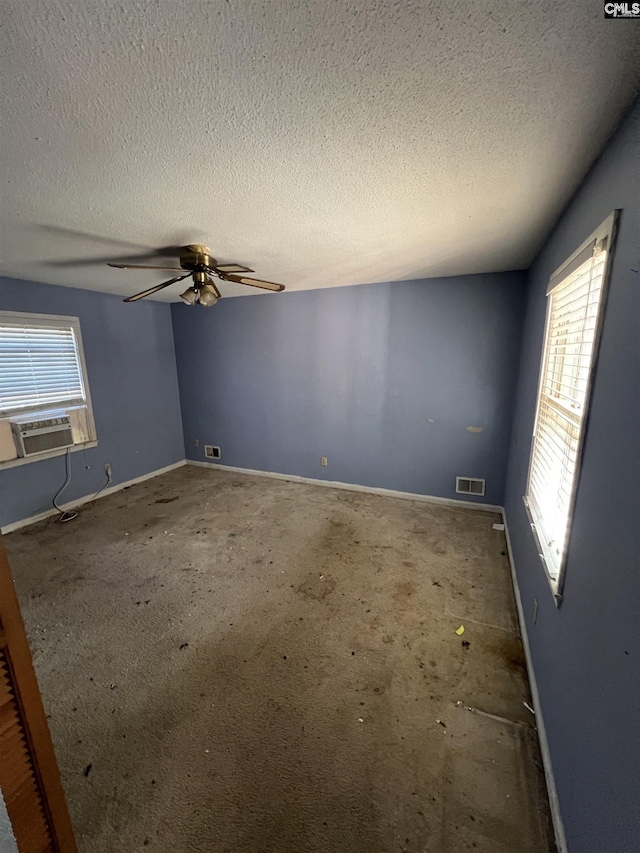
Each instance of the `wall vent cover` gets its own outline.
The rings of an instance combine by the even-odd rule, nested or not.
[[[205,457],[213,459],[221,459],[221,451],[219,446],[205,445],[204,449],[205,451]]]
[[[456,477],[456,493],[469,494],[479,496],[484,496],[485,492],[485,479],[462,477]]]

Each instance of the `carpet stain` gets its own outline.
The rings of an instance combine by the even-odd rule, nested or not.
[[[336,585],[336,580],[330,575],[324,575],[310,574],[303,583],[298,586],[296,591],[306,600],[322,601],[334,592]]]
[[[491,645],[491,651],[500,659],[504,666],[517,671],[526,671],[526,661],[523,649],[522,644],[519,638],[511,637],[507,637],[496,642]]]
[[[406,579],[402,579],[395,582],[393,595],[393,599],[397,607],[403,608],[402,607],[406,606],[408,598],[415,596],[418,591],[417,584],[413,581]]]

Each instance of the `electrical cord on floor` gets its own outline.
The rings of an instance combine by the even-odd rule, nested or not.
[[[54,497],[52,502],[54,507],[59,513],[58,521],[64,523],[73,520],[77,517],[78,512],[73,510],[63,510],[57,503],[58,499],[69,485],[71,481],[71,469],[70,448],[68,448],[65,457],[65,481]],[[109,470],[105,484],[88,500],[92,501],[95,500],[112,482],[112,476]]]
[[[54,507],[59,513],[58,521],[64,523],[72,520],[76,518],[78,513],[74,511],[66,511],[61,509],[57,504],[58,499],[68,486],[71,480],[70,447],[65,454],[65,466],[66,476],[63,484],[54,497],[52,502]]]

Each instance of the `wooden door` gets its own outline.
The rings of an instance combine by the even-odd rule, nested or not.
[[[20,853],[78,853],[74,837],[37,681],[7,557],[0,536],[0,786]]]

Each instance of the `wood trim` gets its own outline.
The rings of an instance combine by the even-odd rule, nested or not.
[[[77,853],[77,848],[36,676],[7,556],[0,537],[0,650],[5,661],[8,688],[6,708],[12,704],[18,722],[13,728],[21,727],[19,741],[3,733],[0,751],[0,786],[7,792],[11,790],[12,781],[9,776],[13,762],[29,762],[34,782],[32,793],[22,795],[31,797],[33,810],[25,821],[24,802],[18,803],[18,797],[5,797],[7,810],[20,852],[41,851],[45,853]],[[44,813],[48,838],[44,846],[35,846],[33,818],[41,807]]]

